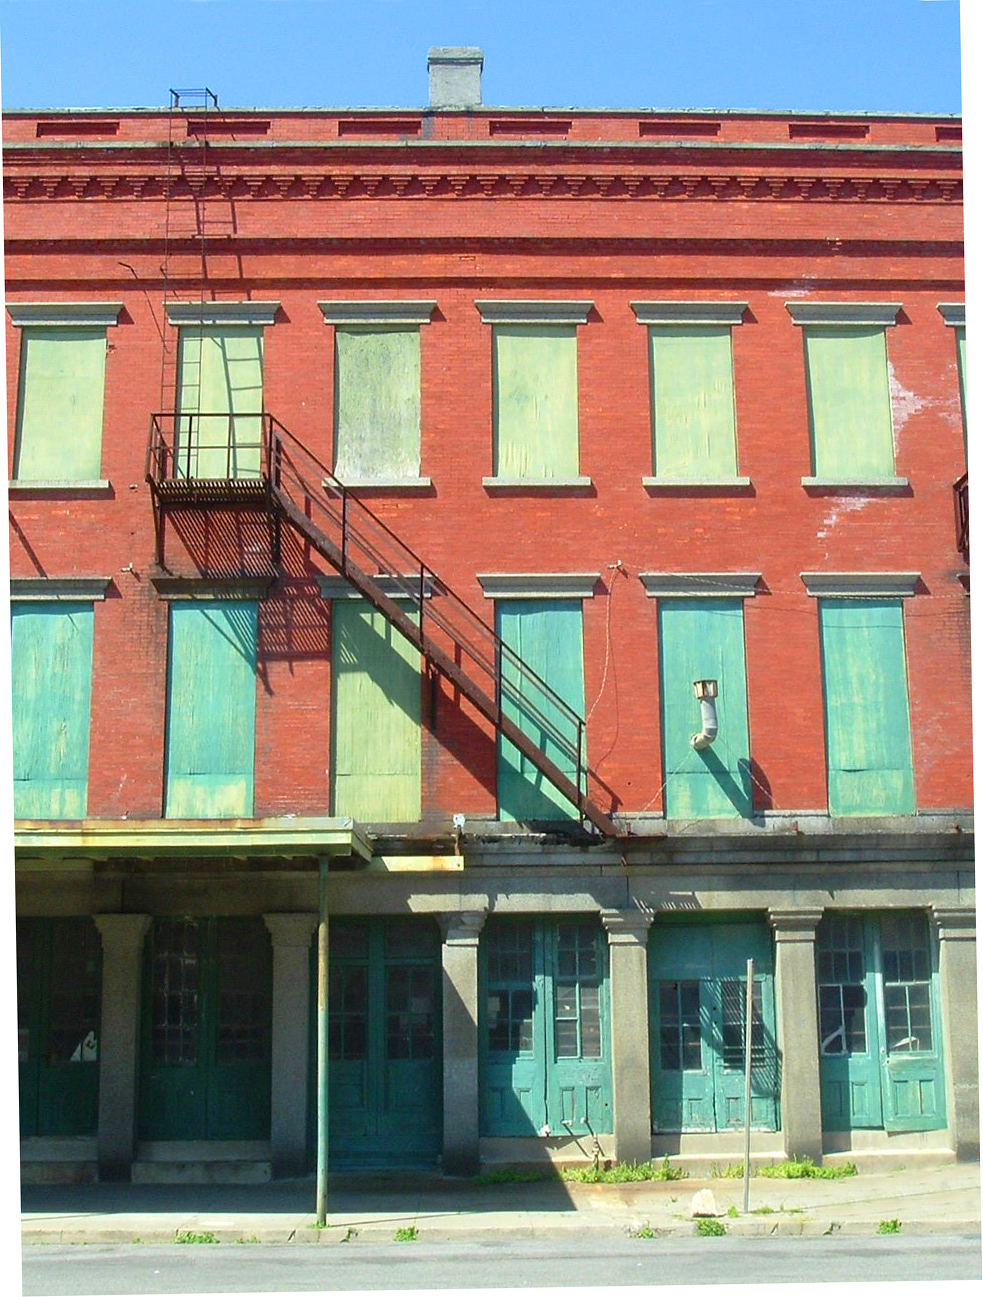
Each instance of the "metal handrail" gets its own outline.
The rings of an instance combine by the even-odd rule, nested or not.
[[[395,585],[399,595],[410,600],[426,622],[464,652],[493,685],[496,699],[515,706],[561,750],[575,770],[580,791],[587,772],[582,759],[584,718],[537,673],[382,520],[293,435],[271,416],[279,489],[294,488],[337,531],[343,571],[358,558],[366,559],[377,572],[386,575]],[[320,478],[320,493],[313,487],[297,458],[303,457]],[[439,604],[426,599],[427,589],[440,596]],[[539,704],[529,694],[539,695]]]
[[[189,412],[170,411],[152,415],[145,476],[153,488],[165,482],[239,480],[256,481],[299,502],[312,522],[315,515],[337,539],[343,576],[352,567],[387,577],[419,613],[421,634],[425,620],[430,639],[442,636],[488,679],[501,723],[504,707],[515,707],[520,717],[541,731],[535,745],[553,744],[575,772],[574,781],[583,798],[589,772],[584,760],[585,719],[533,669],[376,514],[271,413]],[[236,423],[243,420],[260,421],[260,439],[242,440],[236,433]],[[220,456],[218,472],[199,477],[197,459],[203,453]],[[258,468],[243,475],[236,462],[243,452],[258,452]]]

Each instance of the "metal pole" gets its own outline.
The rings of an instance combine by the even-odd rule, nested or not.
[[[327,1191],[328,1136],[328,1032],[327,1028],[328,966],[328,924],[327,901],[328,857],[320,857],[319,862],[319,917],[317,933],[317,1074],[316,1079],[317,1107],[316,1194],[316,1220],[319,1227],[325,1226]]]
[[[753,1003],[753,989],[754,961],[750,958],[747,962],[747,974],[745,1012],[745,1102],[744,1181],[743,1211],[748,1214],[749,1208],[752,1083],[751,1073],[752,1065]]]

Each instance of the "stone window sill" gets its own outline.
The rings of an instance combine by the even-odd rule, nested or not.
[[[801,478],[801,483],[804,488],[819,488],[831,490],[842,489],[881,490],[895,490],[909,488],[909,478],[896,476],[877,478],[851,478],[847,479],[810,476]]]
[[[112,490],[111,482],[107,480],[37,480],[16,479],[8,481],[8,494],[39,494],[65,496],[88,494],[110,494]]]
[[[579,489],[590,488],[593,484],[591,478],[586,476],[541,478],[515,478],[495,476],[482,477],[482,485],[487,489],[493,489],[531,491],[547,491],[559,489]]]
[[[345,487],[349,489],[363,491],[379,490],[392,491],[420,491],[432,489],[433,483],[429,476],[413,477],[394,477],[360,478],[349,477],[342,480]],[[330,480],[325,478],[323,485],[330,487],[336,485]]]
[[[727,490],[743,490],[751,487],[751,478],[745,476],[702,478],[687,478],[667,476],[646,476],[642,478],[642,486],[648,490],[685,490],[698,491],[702,489]]]

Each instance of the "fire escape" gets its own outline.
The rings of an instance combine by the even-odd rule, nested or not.
[[[375,514],[270,413],[210,413],[195,404],[193,411],[172,410],[152,416],[145,475],[152,495],[158,565],[163,566],[166,518],[168,514],[231,510],[263,519],[268,529],[273,570],[280,566],[282,528],[286,523],[418,649],[429,671],[438,673],[541,773],[595,830],[608,837],[619,833],[611,819],[587,794],[589,771],[585,758],[585,721]],[[210,241],[236,229],[232,204],[224,212],[219,166],[209,145],[209,118],[218,108],[217,96],[207,90],[172,90],[168,130],[163,271],[165,304],[184,296],[192,278],[204,312],[207,300]],[[184,390],[196,386],[184,371],[195,355],[178,360],[177,349],[164,341],[160,405],[177,396],[179,366]],[[186,265],[189,252],[199,261],[198,273],[175,275],[174,266]]]
[[[159,564],[163,565],[164,526],[168,512],[220,508],[254,509],[269,520],[274,563],[278,563],[282,525],[289,525],[418,649],[425,662],[476,708],[601,834],[615,836],[619,832],[610,818],[587,794],[588,769],[584,753],[585,721],[492,630],[426,563],[269,413],[247,415],[167,412],[152,417],[146,472],[153,500]],[[207,464],[208,477],[196,475],[200,464]]]

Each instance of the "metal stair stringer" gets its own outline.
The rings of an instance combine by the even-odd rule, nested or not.
[[[513,721],[503,713],[500,703],[484,689],[427,633],[425,616],[418,625],[380,585],[372,576],[352,560],[346,549],[332,541],[310,516],[290,497],[276,477],[270,487],[273,504],[298,533],[341,575],[345,578],[416,647],[427,662],[476,707],[479,712],[540,771],[543,776],[603,835],[613,837],[620,835],[616,825],[556,763]],[[309,498],[310,492],[302,481],[298,481]]]

